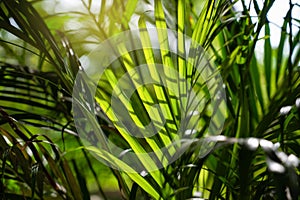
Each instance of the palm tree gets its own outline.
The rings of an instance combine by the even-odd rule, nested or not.
[[[116,180],[124,199],[299,199],[299,161],[297,157],[299,150],[299,67],[300,51],[298,47],[300,35],[299,22],[292,12],[300,5],[290,1],[290,7],[282,23],[278,47],[271,47],[269,12],[275,0],[268,0],[260,4],[256,1],[247,1],[208,0],[199,2],[186,0],[172,1],[101,1],[100,9],[95,9],[96,1],[82,1],[82,10],[65,13],[47,13],[40,2],[24,0],[13,1],[3,0],[0,4],[1,49],[0,88],[1,198],[6,199],[40,198],[45,199],[89,199],[93,190],[98,190],[104,199],[111,199],[102,188],[101,177],[110,170]],[[264,55],[257,57],[257,43],[263,39]],[[65,28],[72,20],[81,25],[77,28]],[[235,11],[236,2],[241,3],[242,11]],[[256,15],[251,17],[250,10],[251,4]],[[90,182],[96,183],[97,187],[92,189]],[[97,159],[109,167],[101,165]]]

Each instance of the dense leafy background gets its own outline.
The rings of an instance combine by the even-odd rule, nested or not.
[[[290,1],[290,8],[285,15],[283,24],[277,24],[282,31],[276,47],[271,45],[268,13],[275,0],[245,2],[241,0],[242,11],[235,11],[234,2],[222,0],[194,1],[190,0],[168,1],[153,0],[111,1],[81,1],[80,9],[60,10],[48,1],[2,0],[0,14],[0,135],[1,174],[0,191],[2,199],[89,199],[94,193],[106,199],[113,199],[116,194],[112,190],[119,191],[116,198],[135,199],[187,199],[191,198],[218,199],[299,199],[299,134],[300,94],[299,63],[300,55],[299,42],[300,36],[298,16],[293,14],[293,10],[299,8],[299,3]],[[77,72],[82,69],[79,59],[83,62],[85,57],[99,43],[116,34],[129,29],[146,27],[153,26],[160,28],[169,28],[177,32],[179,42],[181,34],[186,34],[203,47],[208,53],[221,74],[226,91],[226,103],[227,111],[225,124],[222,133],[223,137],[213,137],[208,139],[217,142],[214,149],[203,158],[198,156],[199,144],[192,146],[174,163],[160,170],[143,176],[138,173],[126,173],[110,169],[96,160],[81,144],[74,123],[72,109],[72,90]],[[126,137],[120,131],[104,114],[97,121],[112,140],[130,149],[137,143],[153,147],[153,143],[138,140]],[[133,58],[140,57],[137,62],[150,62],[154,59],[159,62],[171,62],[172,58],[168,51],[162,51],[152,55],[146,50],[142,52],[133,52],[128,56]],[[204,131],[210,119],[205,113],[198,116]],[[257,43],[262,41],[263,51],[257,54]],[[147,112],[143,100],[137,109]],[[255,16],[250,15],[250,7],[254,8]],[[168,108],[173,111],[174,106],[170,101]],[[135,96],[136,99],[143,99],[141,93]],[[165,54],[164,60],[159,58]]]

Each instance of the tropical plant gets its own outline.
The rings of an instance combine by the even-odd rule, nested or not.
[[[299,199],[299,133],[300,95],[299,78],[300,40],[299,21],[293,13],[300,5],[289,0],[290,7],[280,27],[281,31],[278,48],[271,46],[269,12],[275,0],[267,0],[263,2],[239,0],[235,1],[219,0],[194,1],[190,0],[168,1],[157,0],[107,1],[81,1],[81,9],[68,12],[53,12],[46,9],[43,1],[16,0],[1,0],[0,5],[1,62],[0,67],[0,136],[1,174],[0,191],[1,199],[90,199],[93,192],[98,190],[104,199],[112,199],[103,188],[108,186],[102,181],[109,171],[117,182],[123,198],[130,199]],[[107,139],[120,147],[119,156],[108,146]],[[157,130],[157,134],[146,137],[135,137],[142,133],[151,133]],[[263,43],[263,54],[258,56],[259,42]],[[236,11],[236,3],[240,3],[242,11]],[[95,157],[101,159],[109,168],[99,162]],[[104,58],[115,58],[107,63]],[[204,63],[204,68],[197,67]]]

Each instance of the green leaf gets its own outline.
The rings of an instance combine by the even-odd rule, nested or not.
[[[265,35],[266,37],[264,47],[264,65],[265,75],[267,90],[267,94],[269,99],[270,99],[271,91],[271,82],[272,60],[272,49],[270,39],[270,30],[269,23],[266,23],[265,26]]]
[[[133,172],[135,170],[129,166],[125,163],[118,159],[114,157],[109,153],[104,151],[98,151],[100,150],[92,146],[89,147],[86,147],[86,149],[97,154],[97,155],[106,160],[109,162],[113,162],[122,169],[129,172],[129,171]],[[160,196],[159,195],[157,191],[143,178],[140,174],[136,172],[137,173],[128,173],[127,175],[142,188],[155,199],[159,199]]]

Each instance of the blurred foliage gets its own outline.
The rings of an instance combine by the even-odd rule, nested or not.
[[[185,0],[173,1],[153,0],[127,1],[119,0],[101,1],[89,0],[75,1],[81,6],[64,5],[64,10],[59,8],[59,2],[19,0],[1,0],[0,5],[0,123],[0,194],[2,199],[88,199],[95,194],[105,199],[160,199],[299,199],[299,194],[300,108],[299,65],[300,53],[299,42],[300,38],[299,19],[291,13],[300,5],[291,1],[283,23],[279,25],[281,30],[278,47],[271,46],[269,12],[275,0],[257,1],[247,1],[209,0],[203,1]],[[75,127],[72,106],[72,93],[77,73],[86,70],[81,64],[91,51],[102,42],[123,31],[148,27],[155,27],[161,30],[168,28],[176,31],[178,43],[182,42],[181,34],[186,34],[206,50],[222,77],[226,95],[226,120],[220,136],[205,137],[203,141],[216,143],[204,157],[198,155],[201,148],[202,142],[193,142],[173,164],[156,171],[145,174],[121,172],[107,167],[96,160],[88,151],[101,155],[101,151],[84,147]],[[110,139],[132,151],[145,151],[144,147],[153,148],[162,146],[158,139],[155,144],[147,140],[139,140],[124,132],[115,123],[109,112],[102,112],[96,120]],[[181,112],[171,100],[167,92],[157,97],[150,92],[157,89],[148,89],[143,92],[137,92],[131,100],[139,103],[134,114],[140,121],[135,123],[147,124],[149,119],[140,114],[149,114],[144,97],[152,103],[162,99],[171,114],[168,126],[176,125],[177,114]],[[155,61],[164,64],[177,63],[178,68],[188,69],[186,62],[171,54],[169,50],[162,50],[151,52],[144,48],[143,52],[134,51],[126,56],[134,61],[134,66]],[[197,115],[197,124],[202,124],[197,130],[198,138],[202,138],[210,122],[209,111]],[[117,68],[118,73],[126,73],[131,66],[120,58],[115,64],[123,67]],[[98,95],[94,103],[104,109],[109,99],[100,100]],[[258,42],[263,41],[263,55],[257,55]],[[113,80],[120,77],[106,75],[112,87],[116,84]],[[242,4],[242,11],[236,11],[234,3]],[[108,88],[97,87],[99,92],[110,92]],[[192,72],[190,81],[198,81],[196,74]],[[168,42],[161,37],[159,43],[168,46]],[[165,138],[164,143],[171,139],[160,134],[156,137]],[[144,42],[151,32],[144,31]],[[255,16],[250,15],[250,6],[256,12]],[[145,160],[141,159],[141,163],[146,165]],[[110,191],[119,190],[117,194]],[[164,130],[169,131],[166,125]]]

